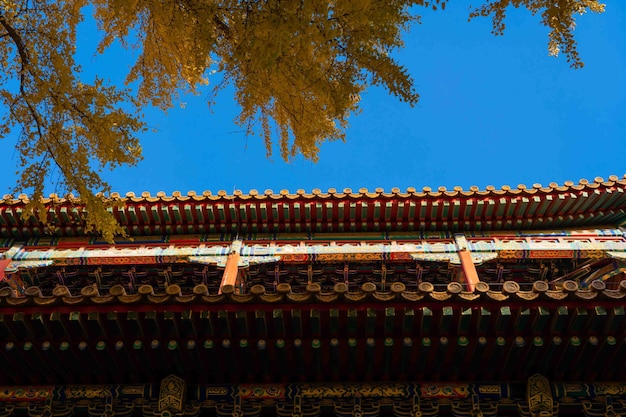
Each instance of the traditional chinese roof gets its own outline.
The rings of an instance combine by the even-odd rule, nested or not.
[[[110,208],[117,220],[134,236],[142,235],[224,233],[303,233],[314,232],[335,233],[358,232],[523,230],[620,225],[626,220],[626,199],[624,195],[626,180],[611,175],[607,180],[598,177],[592,181],[582,180],[577,184],[569,181],[562,185],[552,183],[548,186],[536,184],[530,187],[521,184],[516,187],[503,186],[499,189],[489,186],[482,190],[473,186],[468,190],[424,187],[420,192],[413,187],[403,191],[394,187],[389,193],[377,187],[374,191],[345,189],[341,191],[330,189],[326,192],[316,189],[309,193],[299,189],[295,194],[283,189],[277,193],[270,190],[260,193],[253,189],[247,194],[237,191],[230,195],[224,191],[196,193],[191,191],[185,195],[175,191],[170,197],[160,191],[155,197],[146,192],[138,196],[128,192],[124,198],[115,192],[111,200],[121,201],[121,206]],[[28,200],[24,194],[15,199],[7,194],[0,203],[0,233],[5,237],[23,238],[46,235],[50,230],[34,219],[24,221],[21,217],[23,206]],[[81,236],[83,232],[81,202],[71,196],[64,198],[52,194],[45,202],[52,222],[57,228],[53,236]]]
[[[18,403],[22,414],[118,416],[129,417],[140,408],[144,415],[196,417],[200,415],[254,417],[264,415],[316,417],[334,412],[338,417],[392,415],[396,417],[451,415],[458,417],[495,417],[502,411],[529,417],[564,410],[597,417],[613,412],[612,400],[597,400],[605,394],[626,402],[626,385],[617,382],[593,385],[554,384],[536,373],[556,381],[622,381],[626,371],[623,359],[626,349],[626,233],[621,226],[626,220],[626,179],[611,178],[549,186],[424,190],[296,192],[204,193],[111,196],[122,203],[110,210],[134,238],[112,244],[83,234],[81,201],[53,196],[46,202],[55,233],[33,219],[21,220],[25,197],[0,201],[0,370],[0,416],[13,411],[6,401]],[[341,384],[337,392],[328,382]]]

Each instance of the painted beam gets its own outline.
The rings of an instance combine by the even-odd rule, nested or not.
[[[287,261],[295,256],[300,258],[304,255],[322,257],[328,255],[345,255],[364,254],[379,255],[384,258],[425,254],[446,254],[455,258],[458,250],[467,249],[472,255],[474,263],[484,262],[501,251],[523,251],[525,257],[541,258],[555,256],[554,251],[564,251],[558,257],[590,257],[590,251],[610,251],[612,256],[619,257],[626,253],[626,241],[620,230],[569,231],[565,239],[556,239],[564,233],[537,233],[530,236],[523,236],[522,232],[513,232],[506,234],[482,234],[478,236],[457,235],[454,240],[434,242],[418,235],[408,241],[375,242],[365,236],[366,242],[352,243],[340,243],[343,237],[339,234],[332,237],[336,244],[295,244],[277,245],[272,242],[243,245],[242,241],[235,240],[230,247],[222,243],[207,245],[200,241],[195,246],[187,242],[165,246],[142,244],[104,247],[85,245],[77,248],[57,247],[25,247],[17,244],[3,254],[5,260],[11,259],[11,266],[21,269],[53,263],[57,265],[122,264],[141,264],[183,262],[217,263],[235,253],[242,254],[240,261],[250,260],[249,263],[274,262],[280,257]],[[457,245],[459,240],[463,242],[462,246]]]

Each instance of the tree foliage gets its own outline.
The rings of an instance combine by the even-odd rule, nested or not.
[[[574,37],[574,30],[576,26],[576,16],[585,14],[589,11],[597,13],[603,13],[606,5],[596,0],[490,0],[470,13],[470,19],[480,16],[492,16],[493,32],[496,35],[503,35],[505,28],[505,19],[507,10],[511,7],[517,8],[524,7],[534,15],[541,14],[541,23],[549,29],[548,40],[548,50],[550,55],[558,56],[562,51],[572,68],[582,68],[584,64],[577,50],[577,44]]]
[[[16,188],[32,192],[26,215],[37,214],[45,221],[45,211],[41,204],[46,180],[57,172],[67,191],[78,193],[86,211],[85,226],[110,238],[123,231],[106,211],[108,184],[100,177],[103,170],[137,162],[142,157],[137,135],[145,129],[139,110],[147,104],[169,109],[181,94],[196,93],[208,83],[208,72],[219,71],[224,80],[213,89],[217,90],[229,83],[235,86],[235,97],[242,111],[235,121],[263,137],[269,154],[276,143],[284,160],[299,154],[315,161],[322,141],[343,139],[348,117],[358,111],[359,96],[369,85],[382,85],[401,100],[413,106],[419,97],[405,68],[390,56],[392,51],[403,46],[401,35],[417,20],[416,6],[445,9],[445,0],[257,0],[0,0],[0,99],[4,110],[0,124],[0,138],[16,132],[21,176]],[[486,3],[472,10],[469,17],[492,16],[494,34],[503,34],[506,10],[521,7],[541,16],[541,21],[549,30],[549,53],[563,52],[573,67],[582,67],[573,34],[575,16],[589,11],[602,12],[605,6],[596,0],[482,0]],[[97,51],[102,52],[116,42],[136,51],[137,58],[127,75],[127,83],[134,88],[110,85],[100,78],[87,82],[75,60],[77,25],[91,12],[103,35]]]

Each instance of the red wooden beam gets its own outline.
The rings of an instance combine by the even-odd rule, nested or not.
[[[5,270],[9,264],[14,260],[10,258],[6,259],[7,258],[3,259],[0,259],[0,282],[5,280],[6,278]]]
[[[467,288],[468,291],[473,292],[477,283],[480,281],[477,271],[472,259],[470,252],[465,249],[461,249],[458,253],[461,262]]]
[[[240,260],[240,256],[239,252],[232,252],[228,257],[222,278],[218,294],[222,294],[222,288],[226,285],[231,285],[235,286],[237,279],[239,270],[238,268],[238,264]]]

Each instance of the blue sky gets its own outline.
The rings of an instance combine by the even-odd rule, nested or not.
[[[579,17],[576,34],[585,67],[581,70],[570,69],[564,57],[554,58],[547,55],[547,30],[539,24],[540,16],[533,17],[524,10],[512,10],[509,14],[505,36],[493,37],[488,18],[467,22],[468,1],[452,1],[444,12],[416,9],[422,16],[422,24],[414,26],[405,37],[406,48],[397,53],[398,60],[409,69],[421,98],[413,109],[381,89],[371,87],[362,98],[362,113],[352,117],[346,141],[323,144],[318,164],[299,158],[286,164],[278,154],[267,160],[262,137],[246,135],[233,121],[237,113],[230,89],[222,91],[210,112],[206,106],[206,95],[182,98],[178,106],[167,113],[149,109],[145,114],[150,130],[141,136],[145,159],[137,166],[105,174],[115,191],[156,192],[219,190],[274,190],[366,188],[446,187],[475,185],[479,187],[556,182],[625,174],[626,170],[623,160],[626,148],[626,31],[626,1],[609,0],[604,15],[587,14]],[[119,64],[125,54],[109,53],[88,61],[95,68],[107,68],[114,80],[129,64]],[[6,157],[2,171],[4,192],[12,187],[16,159]],[[81,37],[82,53],[87,53],[98,40],[87,30]],[[5,155],[13,155],[10,140],[5,140],[0,146]]]

